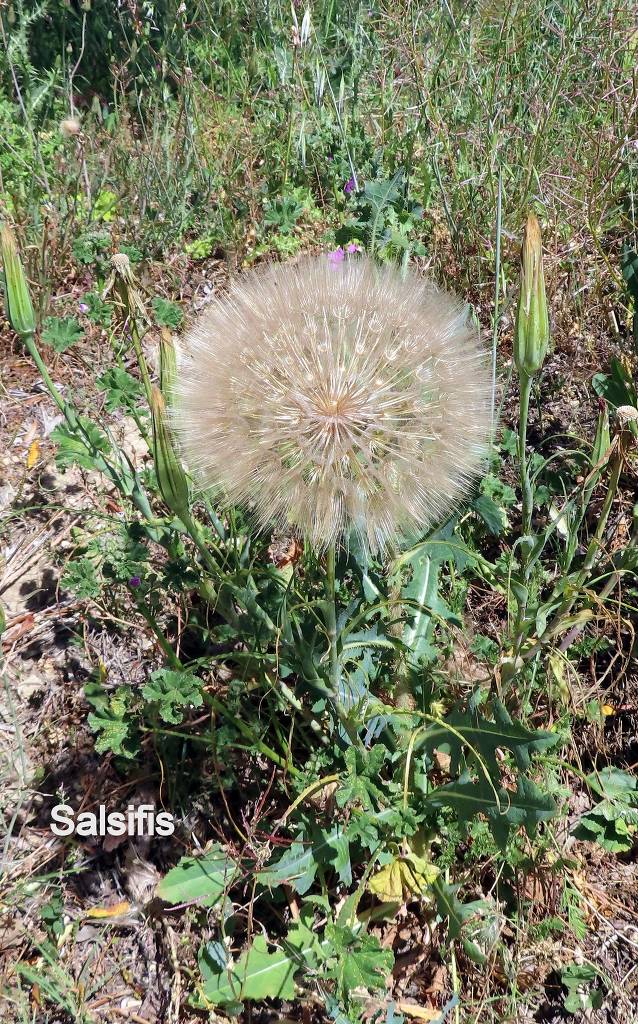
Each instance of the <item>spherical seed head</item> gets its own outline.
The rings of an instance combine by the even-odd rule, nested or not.
[[[335,264],[324,256],[294,265],[275,265],[243,275],[227,295],[210,305],[184,338],[174,395],[174,422],[188,466],[204,486],[219,488],[229,502],[249,506],[261,527],[298,528],[319,550],[355,530],[374,552],[396,546],[402,531],[425,532],[453,510],[482,464],[491,428],[490,377],[476,332],[455,299],[414,275],[402,278],[397,271],[358,258]]]
[[[81,123],[77,117],[70,117],[60,121],[60,130],[63,136],[70,137],[79,135],[81,131]]]

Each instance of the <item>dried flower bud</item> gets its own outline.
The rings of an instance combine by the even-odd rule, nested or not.
[[[134,316],[139,315],[148,321],[148,316],[128,255],[124,253],[116,253],[111,257],[112,272],[103,290],[102,297],[104,298],[112,291],[118,296],[129,314]]]
[[[530,212],[526,225],[521,253],[521,283],[514,338],[514,359],[519,375],[530,377],[537,373],[542,366],[547,352],[549,341],[549,321],[545,289],[542,255],[542,238],[539,224],[535,215]]]
[[[19,255],[14,235],[9,226],[5,224],[0,230],[0,243],[4,274],[6,309],[8,318],[15,332],[23,338],[34,334],[36,327],[35,317],[27,282]]]
[[[634,438],[638,437],[638,411],[635,407],[628,405],[623,405],[616,408],[616,416],[620,430],[624,433],[631,434]]]

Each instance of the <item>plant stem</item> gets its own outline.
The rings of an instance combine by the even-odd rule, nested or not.
[[[173,649],[153,615],[150,611],[140,600],[136,602],[137,609],[146,621],[155,635],[157,640],[171,667],[178,670],[182,669],[183,665]]]
[[[609,515],[617,491],[623,463],[623,455],[621,450],[617,449],[612,462],[610,479],[595,533],[588,546],[582,568],[578,578],[579,584],[584,582],[593,566],[601,546]]]
[[[499,167],[498,178],[497,209],[496,220],[495,269],[494,314],[492,340],[491,365],[492,382],[491,413],[492,420],[491,425],[493,434],[495,430],[495,407],[496,385],[496,362],[500,304],[501,249],[502,219],[502,171]]]
[[[129,312],[131,327],[131,337],[141,376],[147,400],[150,406],[151,402],[152,386],[145,357],[143,351],[136,319],[129,303]]]
[[[206,694],[206,699],[211,708],[226,719],[231,722],[240,734],[249,741],[252,747],[280,767],[292,774],[297,774],[297,771],[291,763],[258,738],[250,727],[230,712],[220,700],[210,694]],[[136,602],[137,608],[151,628],[171,667],[177,670],[183,670],[184,666],[172,648],[152,613],[142,602]],[[181,736],[190,740],[202,742],[208,742],[205,738],[162,728],[158,730],[165,734]]]
[[[336,601],[336,546],[333,541],[329,546],[326,556],[326,594],[327,598],[326,611],[326,625],[329,643],[329,675],[333,698],[339,703],[339,692],[340,676],[337,646]]]
[[[68,408],[62,396],[53,382],[43,361],[37,348],[33,334],[23,334],[22,339],[31,357],[34,361],[51,396],[61,412],[68,418]]]
[[[531,527],[533,500],[533,496],[526,454],[526,443],[530,396],[532,383],[532,378],[526,374],[521,376],[520,383],[520,400],[518,449],[522,497],[522,535],[528,535],[531,531]]]
[[[612,505],[617,492],[624,459],[622,450],[618,449],[615,454],[611,466],[610,480],[598,521],[597,529],[588,546],[584,561],[572,590],[557,610],[542,636],[537,641],[524,655],[525,660],[532,658],[560,631],[562,620],[569,616],[580,595],[581,590],[591,573],[596,561],[596,557],[600,550]],[[600,599],[604,600],[620,577],[615,572],[599,595]]]

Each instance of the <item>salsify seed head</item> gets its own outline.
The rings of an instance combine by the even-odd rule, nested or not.
[[[402,532],[424,532],[453,511],[480,467],[491,431],[491,382],[477,334],[457,300],[415,275],[403,276],[360,257],[336,264],[323,256],[292,265],[275,265],[243,275],[227,294],[210,305],[184,337],[173,399],[174,423],[189,469],[204,487],[216,487],[228,502],[250,507],[261,527],[298,528],[319,550],[355,531],[373,551],[396,548]]]

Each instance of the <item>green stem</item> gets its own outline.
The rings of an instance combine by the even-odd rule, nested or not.
[[[291,763],[256,737],[251,728],[240,719],[235,716],[216,698],[207,694],[206,699],[211,708],[228,720],[250,743],[253,747],[276,764],[295,776],[298,772]]]
[[[188,511],[184,510],[180,512],[179,517],[196,546],[208,571],[217,576],[219,572],[219,565],[212,556],[206,544],[205,540],[201,527],[192,517]]]
[[[532,377],[526,375],[521,375],[520,384],[520,401],[518,449],[522,497],[522,535],[529,535],[531,531],[531,526],[533,503],[533,495],[526,454],[526,443],[530,396],[532,383]]]
[[[250,741],[251,749],[255,750],[292,775],[298,775],[299,771],[274,750],[255,737],[247,726],[228,711],[221,702],[208,696],[207,699],[212,708],[229,721]],[[210,745],[211,741],[210,737],[194,733],[190,733],[158,726],[157,728],[148,730],[150,732],[158,732],[164,735],[174,736],[192,742]]]
[[[176,654],[150,610],[139,600],[136,604],[138,610],[148,624],[155,635],[157,640],[171,667],[180,671],[184,666]]]
[[[288,177],[292,138],[294,110],[294,93],[291,84],[290,107],[286,148],[284,170],[282,184],[282,196],[285,191]],[[291,83],[294,81],[295,74],[297,63],[297,51],[295,47],[293,54],[293,65],[291,77]]]
[[[592,570],[596,561],[596,557],[602,547],[602,543],[613,501],[616,495],[623,464],[623,451],[617,451],[612,463],[610,480],[601,511],[596,531],[588,546],[584,561],[570,596],[561,604],[542,636],[536,642],[524,655],[524,659],[528,660],[538,654],[551,638],[560,632],[562,620],[569,616],[580,595],[581,590]],[[599,596],[603,600],[610,592],[619,577],[614,573],[610,580]]]
[[[231,723],[243,737],[247,739],[253,748],[268,758],[277,765],[293,775],[298,773],[292,764],[255,736],[251,728],[230,712],[223,703],[213,696],[206,694],[206,699],[211,708]],[[139,601],[137,605],[138,610],[151,628],[171,667],[177,670],[183,670],[184,666],[173,650],[152,613]],[[208,742],[205,738],[162,728],[160,731],[165,734],[179,736],[195,741]]]
[[[129,313],[131,324],[131,336],[133,345],[140,371],[147,400],[150,406],[151,402],[152,386],[145,358],[143,352],[136,320],[129,303]]]
[[[596,531],[588,547],[583,565],[578,578],[580,583],[584,581],[592,568],[602,545],[603,536],[614,499],[617,491],[623,463],[623,456],[621,451],[617,450],[612,463],[610,481],[600,515]]]
[[[340,676],[337,643],[336,598],[336,546],[333,541],[329,546],[326,556],[326,595],[327,599],[326,608],[326,626],[329,643],[329,676],[332,693],[335,700],[339,703],[339,692]]]
[[[68,412],[67,405],[51,378],[37,348],[33,334],[23,334],[22,339],[28,351],[35,363],[49,392],[55,403],[68,420]]]

